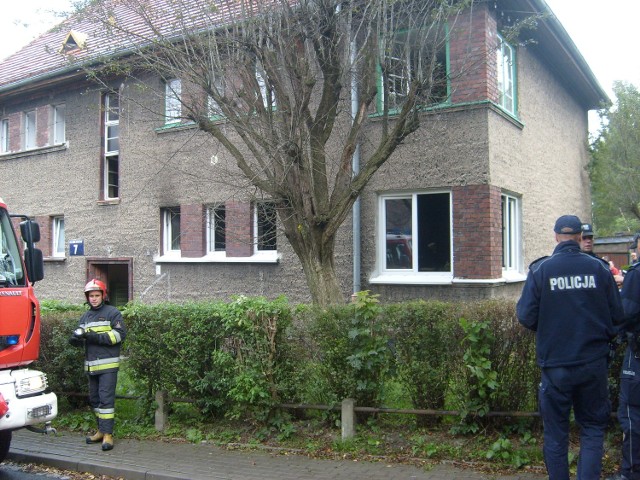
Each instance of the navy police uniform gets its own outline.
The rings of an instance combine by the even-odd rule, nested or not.
[[[638,350],[638,335],[640,331],[640,264],[635,263],[627,272],[621,292],[622,301],[626,317],[628,321],[623,331],[628,340],[627,346],[621,370],[619,403],[617,415],[623,434],[622,459],[621,467],[618,478],[625,477],[630,480],[640,480],[640,350]]]
[[[610,340],[615,336],[617,324],[622,323],[624,315],[617,286],[608,268],[600,260],[581,252],[579,244],[574,240],[559,242],[552,255],[531,263],[521,297],[517,304],[517,317],[523,326],[536,332],[536,344],[537,362],[542,371],[539,389],[539,407],[544,426],[544,438],[543,453],[550,480],[569,480],[568,456],[570,412],[573,406],[576,422],[580,425],[581,431],[577,479],[599,479],[602,466],[603,441],[611,410],[607,381],[607,360]],[[580,233],[579,225],[576,231],[565,232],[554,229],[557,233]]]

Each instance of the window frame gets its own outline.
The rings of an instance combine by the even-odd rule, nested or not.
[[[66,104],[62,104],[54,105],[52,109],[53,116],[52,121],[52,132],[53,144],[57,145],[66,143]]]
[[[515,195],[507,193],[501,193],[501,217],[502,239],[502,267],[503,277],[515,277],[520,278],[524,271],[524,262],[522,234],[522,205],[521,198]]]
[[[120,164],[119,151],[119,132],[120,100],[118,92],[108,91],[103,93],[102,98],[102,146],[103,154],[101,198],[106,201],[117,200],[120,198],[120,181],[119,168]],[[113,99],[117,99],[117,106],[113,108]]]
[[[28,150],[32,149],[37,148],[37,117],[36,110],[32,109],[24,112],[24,150]]]
[[[277,254],[277,230],[278,226],[277,213],[275,203],[270,201],[260,201],[253,204],[253,251],[254,255],[266,254],[268,255]],[[266,208],[273,209],[273,223],[271,224],[268,232],[264,232],[264,226],[260,226],[260,210],[265,211]],[[264,238],[268,235],[272,236],[273,245],[265,249],[264,244],[271,241],[270,239],[265,241]],[[265,221],[268,220],[265,215]]]
[[[178,123],[181,121],[182,113],[182,104],[181,100],[182,90],[182,83],[180,78],[170,78],[165,83],[165,125],[170,124]]]
[[[180,206],[175,207],[165,207],[161,209],[161,242],[162,250],[161,254],[164,256],[181,256],[180,241],[181,234],[180,229]],[[177,233],[174,231],[176,226],[174,222],[177,217]],[[178,245],[177,249],[173,248],[176,240]]]
[[[10,126],[8,118],[5,118],[0,121],[0,153],[10,153]]]
[[[208,206],[206,210],[207,226],[206,236],[207,246],[207,255],[226,257],[226,207],[224,203],[220,203]],[[221,226],[224,233],[222,240],[218,234],[220,228]],[[219,212],[223,211],[223,218],[222,222],[219,221],[220,217]],[[220,243],[223,243],[223,248],[216,248],[216,244]]]
[[[376,269],[369,281],[374,284],[450,284],[453,280],[453,255],[454,247],[453,224],[453,198],[451,190],[431,190],[427,191],[393,192],[378,194],[378,223],[376,241]],[[419,196],[428,195],[448,195],[448,239],[449,257],[448,261],[449,271],[419,271],[420,251],[420,222],[418,208],[418,202]],[[411,268],[387,268],[388,231],[386,219],[386,201],[398,199],[411,199]]]
[[[516,51],[514,47],[506,41],[499,33],[497,36],[499,44],[497,50],[497,70],[496,74],[497,78],[498,104],[502,109],[513,116],[517,116],[517,81],[516,68],[517,62]]]
[[[65,226],[64,216],[53,216],[51,219],[52,236],[51,251],[51,257],[62,258],[66,256]]]
[[[448,29],[448,25],[444,26],[445,31],[443,44],[438,50],[435,56],[444,55],[444,72],[446,79],[446,92],[445,99],[441,101],[436,101],[424,104],[419,104],[420,107],[427,109],[449,104],[451,100],[450,59],[450,41]],[[406,82],[404,96],[405,97],[409,90],[411,82],[412,74],[415,70],[411,56],[416,48],[410,48],[401,50],[400,54],[406,54],[408,58],[395,57],[391,57],[404,65],[412,68],[407,68],[407,74],[398,75],[396,72],[393,76]],[[383,114],[385,105],[384,90],[385,79],[382,65],[378,64],[376,71],[377,77],[376,83],[377,87],[376,106],[376,114]],[[390,114],[394,114],[402,109],[403,102],[390,103],[388,110]],[[418,35],[417,31],[406,29],[398,32],[398,35],[402,34],[408,37],[412,35]]]

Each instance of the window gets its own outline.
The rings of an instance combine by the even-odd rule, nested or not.
[[[212,96],[209,96],[207,104],[208,114],[209,117],[221,117],[224,115],[219,105]],[[225,92],[225,85],[223,79],[221,75],[215,77],[214,82],[213,88],[219,96],[224,96]]]
[[[181,81],[178,79],[171,79],[166,82],[165,89],[165,123],[174,123],[180,121],[182,111],[181,98]]]
[[[451,229],[451,202],[450,193],[403,194],[382,196],[380,208],[381,225],[379,250],[381,254],[382,271],[404,273],[410,272],[421,273],[451,273],[452,234]]]
[[[255,211],[254,222],[255,248],[256,252],[263,251],[273,251],[277,250],[277,217],[275,205],[270,202],[261,202],[255,204],[254,213]]]
[[[384,65],[380,65],[378,84],[377,108],[380,112],[384,110],[385,101],[384,92],[387,88],[387,101],[389,110],[399,110],[405,102],[412,83],[417,80],[419,84],[417,95],[419,105],[433,105],[443,103],[448,100],[447,53],[446,43],[422,38],[418,32],[405,31],[398,34],[391,43],[384,58]]]
[[[520,272],[522,269],[522,261],[520,225],[520,200],[513,196],[505,194],[501,195],[502,211],[502,267],[504,271]]]
[[[52,237],[53,241],[52,246],[52,256],[57,257],[65,257],[65,236],[64,217],[62,216],[52,217],[52,229],[53,227]]]
[[[171,207],[162,209],[162,241],[163,255],[180,253],[180,207]]]
[[[66,125],[65,127],[66,122],[65,118],[66,112],[66,107],[64,104],[53,106],[53,144],[61,144],[66,142]]]
[[[0,123],[0,153],[6,153],[10,151],[9,142],[9,119],[3,119]]]
[[[508,112],[514,115],[516,114],[516,108],[515,95],[516,91],[515,84],[515,50],[500,36],[498,36],[499,46],[497,53],[497,69],[499,100],[499,105]]]
[[[226,249],[226,210],[224,205],[220,205],[207,208],[207,248],[208,252],[224,252]]]
[[[25,112],[24,117],[25,121],[24,130],[24,148],[27,149],[36,148],[36,110]]]
[[[119,198],[119,97],[117,93],[105,93],[103,96],[103,148],[104,154],[102,170],[103,174],[102,181],[102,198],[106,200]]]
[[[268,91],[268,85],[266,79],[266,74],[260,62],[256,62],[256,79],[258,83],[260,90],[260,94],[262,98],[263,102],[265,108],[269,108],[269,101],[271,101],[271,108],[275,108],[276,104],[275,96],[275,92],[272,90]]]

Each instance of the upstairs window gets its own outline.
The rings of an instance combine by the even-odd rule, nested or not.
[[[223,117],[224,115],[219,105],[213,97],[209,95],[207,103],[207,113],[209,117]],[[213,87],[219,96],[224,96],[225,92],[225,86],[223,77],[221,75],[214,77],[214,82]]]
[[[24,149],[31,149],[36,147],[36,110],[32,110],[24,113]]]
[[[443,193],[422,193],[386,195],[380,197],[380,236],[379,251],[381,255],[380,261],[383,272],[434,274],[451,274],[452,233],[451,228],[451,198],[449,192]]]
[[[497,51],[497,77],[499,98],[498,103],[504,110],[513,115],[516,115],[516,91],[515,80],[516,76],[515,65],[515,49],[509,44],[498,34],[498,39],[499,45]]]
[[[180,207],[170,207],[161,209],[162,225],[162,239],[163,255],[174,254],[179,254],[181,249],[180,246]]]
[[[224,205],[218,205],[216,206],[212,206],[207,209],[207,236],[208,252],[224,252],[226,249],[226,210]]]
[[[271,202],[260,202],[255,204],[254,213],[254,243],[256,252],[265,251],[273,251],[277,250],[277,217],[275,205]]]
[[[260,62],[256,62],[256,79],[258,83],[263,104],[265,108],[275,108],[276,106],[275,92],[271,88],[270,90],[266,80],[266,74]]]
[[[425,106],[441,104],[448,100],[447,48],[444,41],[436,41],[423,38],[418,32],[410,31],[404,31],[397,34],[385,49],[383,60],[383,64],[379,66],[377,108],[379,112],[383,111],[385,104],[385,90],[387,104],[389,111],[400,110],[405,102],[413,81],[419,82],[417,94],[417,104]]]
[[[3,119],[0,123],[0,153],[6,153],[10,151],[9,142],[9,119]]]
[[[165,87],[165,123],[167,124],[179,122],[182,114],[181,95],[181,79],[171,79],[166,82]]]
[[[105,200],[115,199],[119,198],[119,114],[120,110],[119,105],[119,97],[117,93],[110,92],[103,95],[103,103],[102,107],[103,115],[103,152],[102,175],[102,198]]]
[[[65,231],[64,216],[57,216],[52,218],[52,226],[53,230],[52,235],[53,242],[52,243],[52,256],[57,257],[65,257]]]
[[[502,267],[504,272],[519,272],[523,269],[522,264],[522,246],[520,228],[521,221],[520,210],[520,199],[510,195],[504,194],[501,196],[502,212]]]
[[[62,144],[66,142],[66,107],[64,104],[60,104],[53,107],[53,144]]]

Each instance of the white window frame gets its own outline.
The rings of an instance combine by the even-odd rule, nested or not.
[[[260,95],[262,99],[265,109],[276,108],[276,101],[275,92],[271,89],[271,95],[272,103],[270,108],[268,102],[269,101],[268,92],[268,86],[265,78],[265,74],[261,62],[257,61],[256,64],[255,76],[260,90]]]
[[[120,163],[119,154],[119,122],[120,108],[118,92],[105,92],[103,98],[104,132],[104,142],[103,147],[104,151],[103,168],[103,191],[102,193],[104,200],[112,200],[120,198],[120,176],[119,167]],[[118,98],[118,106],[116,112],[111,106],[111,98]],[[117,192],[114,196],[110,195],[111,185],[115,185]],[[115,111],[117,114],[114,119],[110,114]],[[110,136],[110,131],[115,132],[115,135]],[[113,150],[113,146],[118,147]],[[112,148],[110,151],[110,142]]]
[[[179,225],[180,217],[180,207],[167,207],[162,209],[162,256],[181,256],[181,251],[179,245],[177,249],[174,248],[173,241],[176,233],[173,225],[173,221],[176,216],[178,217],[178,230],[177,234],[178,244],[180,239],[180,229]]]
[[[277,227],[277,214],[275,211],[275,205],[271,202],[265,201],[267,202],[257,202],[253,204],[253,241],[254,249],[253,247],[254,256],[260,256],[277,258]],[[259,230],[258,205],[264,205],[267,204],[273,205],[275,218],[273,227],[274,231],[276,244],[274,249],[271,248],[265,249],[260,246]]]
[[[10,151],[9,128],[9,119],[2,119],[0,123],[0,153],[7,153]]]
[[[66,141],[66,104],[53,105],[53,145],[64,144]]]
[[[524,271],[522,236],[522,224],[521,201],[519,197],[504,192],[501,196],[502,218],[502,270],[504,278],[514,277],[514,279],[521,279]]]
[[[225,213],[225,219],[222,226],[226,228],[226,209],[225,205],[221,203],[222,204],[212,205],[207,208],[207,256],[226,257],[226,231],[224,240],[225,248],[222,250],[215,250],[215,243],[220,241],[216,234],[219,224],[219,216],[215,213],[221,209],[224,209]]]
[[[454,248],[453,237],[453,217],[452,210],[453,206],[452,195],[449,190],[437,190],[435,191],[422,191],[380,194],[378,198],[378,221],[377,236],[377,267],[369,281],[374,284],[451,284],[453,280],[453,252]],[[449,271],[419,271],[419,250],[420,240],[419,235],[418,196],[423,195],[433,195],[435,194],[447,194],[449,198],[449,225],[448,229],[449,245]],[[387,233],[386,200],[401,200],[403,199],[411,199],[411,230],[410,239],[412,250],[411,268],[401,268],[395,269],[387,268]]]
[[[165,124],[170,124],[180,122],[182,113],[181,93],[181,79],[168,79],[165,85]]]
[[[509,44],[501,35],[498,35],[497,64],[497,85],[499,97],[498,104],[506,111],[514,116],[517,114],[516,103],[517,96],[516,83],[516,53],[514,47]]]
[[[36,148],[37,144],[36,126],[37,124],[36,110],[32,110],[24,112],[24,150]]]
[[[52,219],[52,257],[65,257],[65,229],[64,216],[53,216]]]

